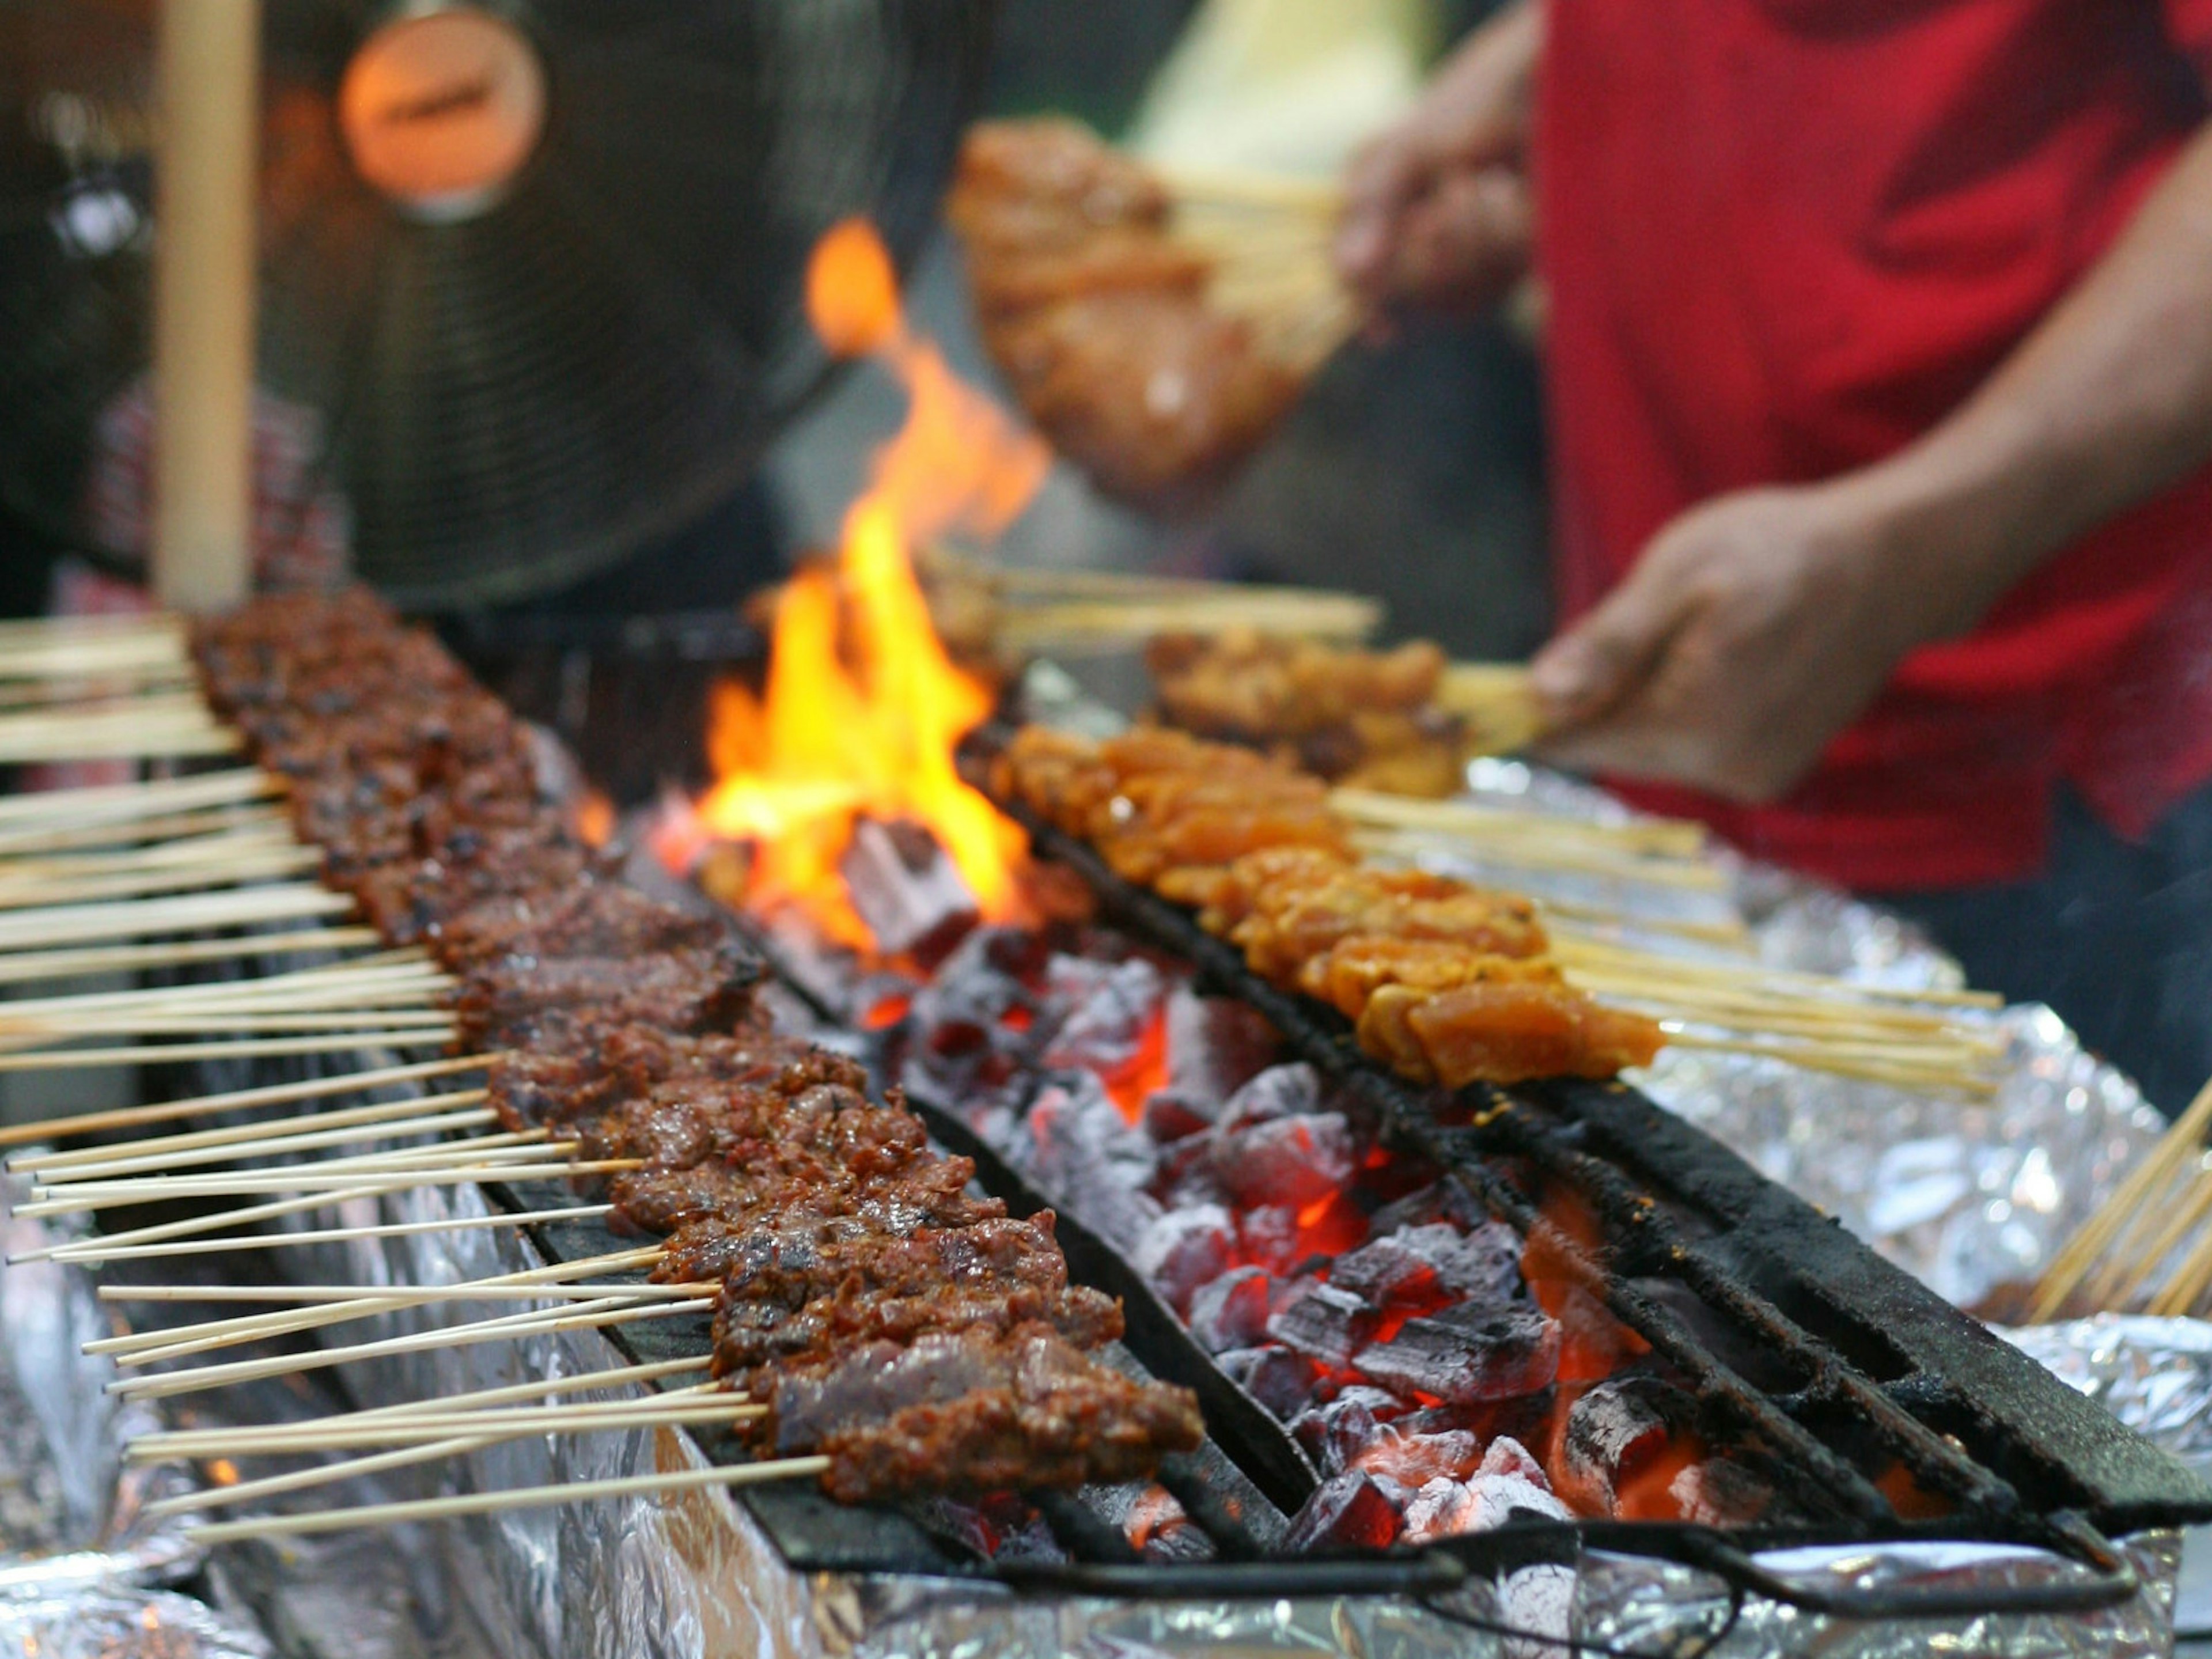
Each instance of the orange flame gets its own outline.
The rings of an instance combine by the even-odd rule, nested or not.
[[[809,318],[833,354],[875,356],[909,393],[905,425],[873,459],[868,489],[847,510],[836,567],[803,569],[787,585],[777,605],[769,671],[763,696],[733,684],[718,688],[711,709],[708,756],[718,781],[696,808],[701,832],[757,844],[749,896],[757,902],[796,901],[833,937],[865,946],[867,932],[848,901],[838,865],[860,815],[927,824],[957,865],[986,917],[1006,920],[1018,913],[1019,832],[956,775],[955,746],[990,711],[990,693],[952,665],[936,634],[908,556],[914,541],[951,531],[995,535],[1025,507],[1049,466],[1049,453],[953,374],[933,346],[906,331],[888,252],[863,220],[837,225],[817,246],[806,280]]]

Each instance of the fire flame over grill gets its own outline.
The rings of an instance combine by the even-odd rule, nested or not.
[[[817,244],[807,276],[809,319],[833,355],[872,357],[900,380],[911,400],[903,428],[873,459],[868,486],[846,513],[837,559],[797,572],[777,603],[769,672],[761,696],[734,682],[716,689],[707,746],[717,781],[696,804],[665,819],[655,848],[672,867],[688,867],[707,842],[744,842],[754,849],[746,902],[763,908],[792,902],[835,939],[860,947],[872,942],[848,896],[839,865],[860,817],[925,825],[947,852],[987,920],[1018,920],[1023,908],[1017,876],[1021,834],[957,775],[952,758],[958,740],[990,711],[990,693],[951,663],[937,636],[911,564],[911,546],[942,533],[994,537],[1026,507],[1049,467],[1049,452],[954,374],[934,346],[908,331],[887,250],[867,222],[846,220]]]

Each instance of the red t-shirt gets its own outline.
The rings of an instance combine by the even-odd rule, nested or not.
[[[1550,0],[1536,145],[1561,599],[1571,617],[1594,604],[1671,518],[1701,500],[1745,485],[1815,480],[1872,462],[1912,440],[1956,406],[2102,254],[2204,115],[2212,70],[2212,0]],[[1870,711],[1835,741],[1813,778],[1778,805],[1746,810],[1676,788],[1630,788],[1647,805],[1705,818],[1747,850],[1865,889],[1960,884],[2024,876],[2041,860],[2053,787],[2070,779],[2115,828],[2140,835],[2178,795],[2212,775],[2212,472],[2118,520],[2039,569],[1967,636],[1915,653]]]

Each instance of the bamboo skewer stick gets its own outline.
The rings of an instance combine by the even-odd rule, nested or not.
[[[238,1003],[269,1006],[302,997],[374,994],[382,988],[446,989],[456,982],[426,956],[410,951],[382,954],[264,976],[0,1001],[0,1018],[9,1018],[127,1010],[213,1006]]]
[[[1623,854],[1680,860],[1702,859],[1711,848],[1711,834],[1703,824],[1692,820],[1638,817],[1617,822],[1578,821],[1463,801],[1431,800],[1341,786],[1330,792],[1331,808],[1352,819],[1390,828],[1431,830],[1478,838],[1589,845]]]
[[[299,876],[320,868],[321,853],[309,848],[271,846],[193,868],[150,870],[73,879],[43,880],[14,888],[0,884],[0,911],[21,911],[70,902],[92,902],[216,890]]]
[[[18,910],[0,917],[0,951],[15,948],[45,950],[57,946],[341,915],[354,910],[354,900],[316,884],[301,883],[208,894]]]
[[[2155,1212],[2150,1199],[2183,1177],[2191,1163],[2203,1159],[2206,1131],[2212,1128],[2212,1082],[2208,1082],[2156,1146],[2056,1255],[2038,1285],[2029,1322],[2041,1323],[2056,1317],[2071,1300],[2092,1267],[2109,1254],[2122,1264],[2127,1263],[2133,1241]],[[2133,1260],[2141,1265],[2140,1274],[2120,1272],[2121,1284],[2155,1271],[2159,1262],[2137,1251]]]
[[[487,1090],[472,1089],[330,1112],[308,1112],[291,1117],[132,1139],[125,1145],[133,1157],[155,1157],[222,1147],[228,1156],[243,1156],[299,1146],[299,1138],[375,1126],[380,1135],[421,1132],[414,1127],[480,1105],[488,1097]],[[110,1162],[121,1149],[110,1146],[70,1151],[20,1154],[7,1159],[8,1169],[21,1173],[46,1175]],[[487,1109],[486,1121],[497,1116]]]
[[[285,1157],[331,1146],[382,1140],[401,1136],[434,1135],[498,1121],[495,1109],[481,1108],[325,1132],[307,1132],[267,1141],[213,1146],[196,1150],[145,1153],[68,1167],[40,1169],[37,1176],[48,1188],[80,1180],[105,1178],[155,1170],[167,1171],[251,1158]]]
[[[25,1054],[0,1054],[0,1072],[71,1069],[105,1065],[138,1066],[209,1059],[372,1052],[451,1043],[455,1033],[451,1023],[438,1026],[300,1038],[279,1037],[90,1049],[53,1049]]]
[[[501,1055],[478,1054],[393,1065],[332,1076],[249,1088],[112,1110],[64,1115],[0,1128],[0,1146],[16,1146],[61,1137],[128,1129],[239,1109],[280,1105],[488,1069]]]
[[[297,1172],[317,1188],[385,1174],[460,1172],[493,1165],[548,1163],[550,1173],[561,1174],[570,1166],[550,1167],[550,1161],[569,1158],[580,1144],[574,1140],[550,1142],[544,1129],[499,1133],[459,1140],[438,1140],[337,1158],[315,1158],[299,1163],[172,1176],[166,1174],[109,1176],[77,1170],[63,1170],[52,1183],[32,1188],[34,1203],[86,1194],[103,1197],[125,1189],[157,1186],[169,1196],[231,1195],[229,1189],[243,1187],[248,1193],[304,1189],[297,1181],[289,1188],[277,1184]],[[26,1202],[15,1212],[37,1212]],[[246,1185],[268,1180],[269,1185]]]
[[[635,1305],[613,1298],[551,1316],[539,1310],[440,1328],[404,1336],[334,1348],[120,1379],[106,1385],[108,1393],[135,1399],[165,1398],[276,1376],[401,1354],[623,1325],[641,1321],[712,1311],[715,1298],[708,1297],[691,1301]]]
[[[498,1492],[217,1523],[188,1528],[187,1536],[208,1545],[257,1537],[291,1536],[366,1526],[384,1526],[549,1506],[601,1498],[653,1494],[714,1486],[731,1487],[819,1475],[830,1467],[827,1456],[813,1455],[752,1463],[505,1490]]]
[[[380,934],[365,926],[304,928],[287,933],[152,945],[123,945],[0,955],[0,984],[60,981],[108,974],[282,956],[297,952],[353,950],[381,943]]]
[[[241,768],[181,777],[37,792],[0,799],[0,834],[32,828],[123,823],[197,809],[264,800],[286,793],[283,781],[257,768]]]
[[[253,1285],[103,1285],[97,1293],[101,1302],[119,1304],[246,1303],[327,1304],[322,1311],[332,1311],[349,1304],[377,1304],[371,1312],[390,1311],[396,1308],[477,1301],[591,1300],[618,1296],[637,1300],[688,1299],[715,1294],[721,1287],[718,1281],[684,1283],[505,1285],[483,1282],[417,1286]]]
[[[230,1316],[156,1330],[127,1333],[85,1343],[82,1350],[88,1354],[133,1355],[140,1364],[269,1334],[283,1334],[374,1314],[397,1311],[409,1304],[399,1300],[345,1310],[311,1309]],[[660,1259],[662,1249],[654,1246],[498,1275],[476,1282],[483,1286],[556,1286],[605,1273],[645,1269]]]
[[[523,1412],[461,1414],[328,1429],[310,1425],[287,1425],[262,1430],[212,1431],[194,1444],[162,1447],[135,1443],[125,1455],[133,1462],[163,1462],[215,1456],[291,1455],[373,1446],[415,1445],[463,1433],[499,1438],[550,1434],[613,1431],[670,1426],[702,1426],[756,1419],[768,1413],[766,1406],[735,1399],[721,1402],[628,1404],[625,1408],[591,1406]]]
[[[82,830],[55,830],[46,836],[50,845],[0,850],[0,881],[15,886],[43,878],[111,874],[135,870],[188,867],[240,849],[300,848],[283,815],[273,811],[224,807],[166,820],[143,820],[124,825],[94,825]],[[185,827],[166,830],[157,827],[165,823]]]
[[[374,1170],[374,1165],[346,1170],[304,1168],[290,1171],[76,1184],[67,1188],[70,1195],[16,1206],[14,1213],[24,1218],[73,1213],[179,1197],[217,1197],[327,1192],[333,1175],[342,1182]],[[505,1182],[525,1182],[629,1171],[643,1167],[643,1159],[592,1160],[556,1164],[511,1163],[442,1169],[408,1170],[403,1186],[439,1186]]]
[[[326,1243],[414,1237],[437,1232],[477,1231],[511,1226],[524,1227],[563,1221],[598,1218],[613,1213],[612,1204],[592,1204],[518,1212],[498,1212],[482,1216],[289,1231],[274,1231],[211,1238],[190,1238],[143,1244],[113,1243],[104,1238],[56,1248],[52,1260],[94,1265],[114,1261],[313,1246]]]
[[[252,802],[185,809],[160,816],[140,816],[82,823],[38,824],[0,831],[0,871],[11,874],[47,857],[106,855],[82,849],[106,849],[112,854],[126,854],[160,847],[187,848],[193,841],[221,833],[263,832],[273,837],[292,834],[289,819],[280,808]]]
[[[230,1226],[272,1219],[307,1211],[338,1207],[355,1200],[371,1199],[408,1189],[413,1183],[403,1178],[349,1186],[335,1191],[320,1191],[292,1198],[106,1234],[100,1243],[110,1247],[124,1247],[202,1236]],[[92,1241],[72,1238],[9,1256],[9,1264],[57,1259],[64,1252],[90,1248]]]

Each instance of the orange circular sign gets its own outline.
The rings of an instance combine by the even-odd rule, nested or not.
[[[339,121],[354,164],[366,180],[386,197],[427,218],[467,218],[495,204],[534,149],[545,124],[546,88],[543,66],[532,44],[514,25],[481,10],[465,7],[410,15],[383,26],[365,40],[347,68],[339,92]]]

